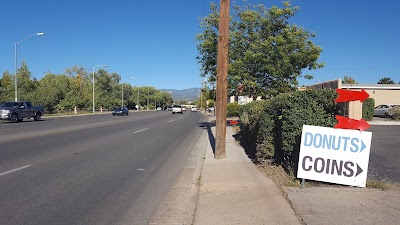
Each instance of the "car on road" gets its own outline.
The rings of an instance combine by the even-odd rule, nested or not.
[[[172,108],[172,114],[178,113],[183,114],[183,111],[181,106],[179,105],[173,105]]]
[[[197,108],[196,107],[192,107],[191,110],[193,112],[197,112]]]
[[[114,116],[116,115],[118,116],[129,115],[129,111],[127,107],[119,107],[115,108],[112,112],[113,117]]]
[[[161,111],[163,109],[161,107],[157,107],[156,110],[157,111]]]
[[[39,106],[33,106],[31,102],[25,101],[15,101],[13,102],[5,102],[0,105],[0,120],[7,120],[13,123],[15,123],[22,122],[24,118],[28,119],[32,118],[36,121],[39,121],[44,113],[43,107]]]
[[[390,109],[394,107],[400,107],[400,105],[390,104],[383,104],[375,107],[374,112],[374,116],[380,117],[384,117],[387,118],[392,116],[391,110]]]

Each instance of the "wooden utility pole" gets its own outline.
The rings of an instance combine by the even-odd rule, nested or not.
[[[208,78],[204,77],[204,81],[200,83],[204,84],[204,91],[206,95],[207,93],[207,85],[206,87],[207,83],[207,79]],[[207,111],[207,99],[204,99],[205,103],[204,101],[204,113],[208,112]],[[201,107],[200,110],[201,112]]]
[[[220,0],[220,13],[219,30],[218,43],[217,66],[217,84],[216,109],[216,140],[215,159],[226,159],[226,128],[227,94],[227,90],[228,60],[229,38],[229,18],[230,0]]]

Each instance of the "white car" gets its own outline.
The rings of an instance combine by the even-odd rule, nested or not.
[[[197,112],[197,108],[196,107],[192,107],[191,110],[193,112]]]
[[[381,104],[383,105],[379,105],[375,107],[374,112],[374,116],[385,117],[390,117],[391,115],[389,109],[390,109],[394,107],[400,107],[400,105],[390,104]]]
[[[172,108],[172,114],[178,113],[183,114],[182,107],[179,105],[173,105]]]

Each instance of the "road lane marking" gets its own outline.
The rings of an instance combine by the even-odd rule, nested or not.
[[[144,171],[146,169],[140,168],[136,170],[140,171]]]
[[[133,132],[136,133],[137,133],[147,130],[149,128],[147,128]]]
[[[1,173],[0,172],[0,176],[1,176],[11,173],[21,170],[27,168],[31,166],[31,165],[32,164],[28,165],[14,169]]]
[[[171,121],[167,121],[169,122],[173,122],[175,120],[169,120]]]

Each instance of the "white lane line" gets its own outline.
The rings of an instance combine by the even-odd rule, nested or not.
[[[31,166],[31,165],[32,164],[21,167],[11,170],[1,173],[0,172],[0,176],[1,176],[11,173],[21,170],[27,168]]]
[[[171,121],[167,121],[169,122],[173,122],[175,120],[169,120]]]
[[[147,130],[149,128],[147,128],[133,132],[136,133],[137,133]]]

